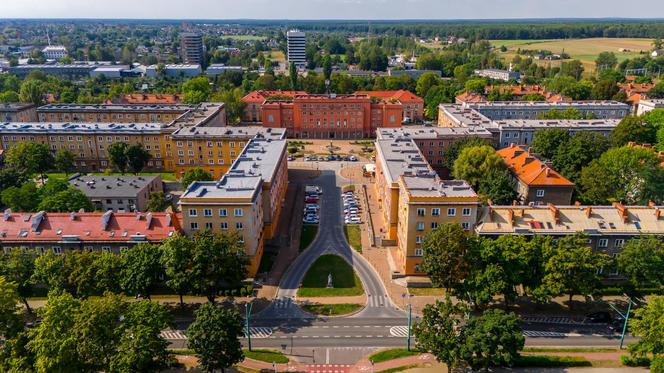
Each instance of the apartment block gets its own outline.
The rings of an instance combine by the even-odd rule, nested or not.
[[[248,270],[251,277],[256,274],[264,250],[265,240],[271,239],[275,232],[287,186],[287,143],[285,139],[275,140],[268,138],[255,138],[250,140],[226,174],[219,181],[195,182],[189,185],[179,201],[183,217],[183,228],[187,235],[197,230],[210,230],[216,232],[236,231],[245,245],[246,252],[250,259]]]
[[[475,70],[474,74],[477,76],[484,77],[492,79],[507,81],[512,80],[519,80],[521,77],[521,73],[510,70],[492,69],[483,69],[481,70]]]
[[[26,103],[0,103],[0,122],[33,122],[37,121],[36,108],[34,104]]]
[[[412,138],[398,137],[393,139],[376,139],[376,174],[375,185],[382,214],[384,226],[380,228],[382,245],[397,245],[396,272],[393,276],[404,276],[423,275],[419,268],[422,257],[421,243],[426,234],[435,229],[441,224],[450,223],[457,223],[470,232],[474,226],[480,198],[464,180],[442,180],[429,165]]]
[[[159,123],[166,124],[172,122],[186,112],[196,109],[196,105],[172,104],[165,105],[159,104],[103,104],[99,105],[85,104],[51,104],[42,106],[37,109],[38,117],[40,122],[84,122],[93,123],[97,122],[132,123]]]
[[[287,63],[294,63],[298,67],[305,67],[307,62],[305,50],[306,46],[306,37],[305,33],[298,30],[289,30],[286,35],[287,41]]]
[[[111,211],[101,212],[90,212],[54,213],[48,212],[24,213],[13,213],[8,208],[3,214],[0,229],[0,242],[5,254],[9,253],[13,248],[22,247],[33,250],[38,254],[49,252],[56,254],[61,254],[65,252],[89,250],[117,253],[139,243],[158,243],[181,232],[180,225],[181,215],[170,210],[163,213],[118,213]]]
[[[492,134],[486,129],[479,127],[438,127],[416,126],[407,126],[399,128],[379,128],[376,133],[377,139],[412,139],[428,163],[441,177],[447,178],[451,172],[444,166],[446,149],[455,142],[470,137],[476,137],[485,139],[491,144],[493,140]]]
[[[117,212],[145,212],[147,209],[147,204],[151,194],[157,192],[163,192],[163,184],[160,176],[135,176],[131,175],[115,176],[83,176],[76,174],[68,179],[70,185],[82,191],[91,201],[95,209],[103,211],[111,210]]]
[[[649,99],[645,100],[641,100],[638,105],[637,110],[637,115],[642,115],[650,111],[657,109],[664,109],[664,99]]]
[[[539,206],[486,206],[481,209],[475,231],[479,235],[487,237],[498,237],[502,235],[513,235],[517,234],[527,236],[544,235],[556,238],[581,233],[588,235],[589,240],[588,244],[595,250],[601,250],[614,257],[619,254],[626,241],[647,235],[660,236],[664,234],[664,221],[663,206],[625,206],[619,203],[615,203],[610,206],[584,206],[580,205],[568,206],[561,206],[552,204]],[[619,275],[615,273],[605,273],[605,275]]]
[[[598,101],[589,100],[585,101],[540,102],[522,101],[501,101],[470,103],[463,105],[466,107],[477,111],[493,120],[514,119],[537,119],[539,115],[547,112],[551,110],[557,110],[561,111],[566,109],[573,108],[586,115],[591,114],[596,118],[601,119],[621,119],[630,114],[630,106],[621,102],[613,101]]]
[[[203,64],[205,55],[204,52],[204,47],[203,40],[201,35],[197,33],[186,32],[180,34],[180,53],[182,60],[185,64]]]
[[[266,90],[257,90],[249,93],[242,98],[242,101],[246,104],[242,117],[242,122],[248,124],[262,124],[262,115],[261,117],[262,106],[267,100],[271,100],[273,98],[287,98],[291,99],[296,95],[303,95],[307,93],[304,91],[288,91]]]
[[[571,204],[575,185],[570,181],[551,168],[544,162],[540,160],[526,148],[512,144],[510,146],[499,150],[496,153],[501,156],[507,166],[511,176],[516,185],[516,190],[522,204],[543,205],[550,204],[561,205],[567,205]]]

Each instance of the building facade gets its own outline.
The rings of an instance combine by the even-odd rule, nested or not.
[[[58,46],[54,46],[48,45],[50,46],[46,46],[42,51],[42,54],[44,58],[52,60],[59,60],[67,56],[68,55],[67,50],[64,46],[60,45]]]
[[[306,55],[305,51],[306,45],[306,38],[305,33],[298,30],[289,30],[286,35],[287,39],[287,63],[294,63],[298,68],[302,67],[306,67]]]
[[[120,176],[83,176],[76,174],[68,179],[70,185],[82,191],[90,200],[96,210],[106,211],[110,210],[116,212],[143,212],[147,211],[147,203],[152,193],[163,191],[163,184],[160,176],[134,176],[130,175]]]
[[[403,108],[403,123],[421,123],[424,119],[424,113],[425,107],[424,100],[418,96],[406,90],[398,90],[396,91],[358,91],[353,93],[358,94],[365,94],[371,97],[385,101],[400,102]]]
[[[33,250],[39,255],[52,251],[56,255],[71,251],[95,251],[119,253],[123,250],[140,243],[158,243],[181,232],[180,225],[181,216],[171,210],[163,213],[116,213],[112,211],[101,212],[92,212],[52,213],[48,212],[24,213],[13,213],[9,210],[5,210],[2,217],[2,223],[0,227],[0,244],[7,255],[13,248],[21,247]]]
[[[37,122],[36,105],[29,103],[0,103],[0,122]]]
[[[637,111],[637,115],[642,115],[650,111],[657,109],[664,109],[664,99],[650,99],[646,100],[641,100],[638,105]]]
[[[286,91],[264,90],[257,90],[249,93],[242,98],[242,102],[246,104],[242,116],[242,122],[245,124],[262,124],[262,118],[261,114],[262,110],[262,105],[268,100],[279,97],[291,99],[296,95],[303,95],[307,93],[304,91]]]
[[[570,181],[551,168],[545,163],[540,160],[526,148],[512,144],[508,147],[498,150],[496,153],[501,156],[508,169],[513,180],[516,186],[516,191],[522,204],[545,205],[549,203],[559,205],[567,205],[571,204],[575,185]]]
[[[185,64],[197,64],[201,65],[204,61],[204,47],[203,40],[201,35],[197,33],[186,32],[180,34],[180,52],[182,60]]]
[[[268,138],[255,138],[250,141],[225,175],[218,181],[192,183],[186,190],[179,201],[183,216],[183,229],[188,234],[198,230],[210,230],[216,232],[236,231],[243,243],[250,260],[248,271],[251,277],[256,274],[264,249],[265,241],[271,239],[275,233],[288,183],[286,140],[275,140]]]
[[[511,70],[491,69],[484,69],[480,70],[475,70],[475,76],[485,77],[491,79],[501,80],[505,81],[514,80],[520,80],[521,74],[517,72]]]

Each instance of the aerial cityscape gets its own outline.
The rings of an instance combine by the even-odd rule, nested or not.
[[[230,2],[206,0],[97,3],[77,0],[30,1],[3,3],[0,18],[0,372],[304,372],[308,373],[561,372],[664,372],[664,4],[647,0],[630,9],[614,1],[560,2],[479,0],[457,5],[430,0],[303,0]]]

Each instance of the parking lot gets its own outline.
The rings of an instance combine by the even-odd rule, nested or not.
[[[344,224],[361,224],[362,220],[360,216],[361,212],[361,207],[356,195],[355,191],[351,190],[342,193],[341,197],[342,199],[344,211]]]
[[[319,186],[311,185],[307,185],[305,188],[305,193],[304,200],[305,204],[303,214],[303,223],[308,224],[318,224],[320,220],[320,207],[319,203],[320,199],[320,194],[322,194],[322,190]]]

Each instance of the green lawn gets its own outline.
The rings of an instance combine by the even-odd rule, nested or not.
[[[525,347],[522,352],[613,352],[618,350],[617,348],[591,347],[573,347],[569,348],[561,347]]]
[[[412,365],[407,365],[405,366],[392,368],[384,370],[377,372],[378,373],[393,373],[400,372],[413,368],[415,368],[419,365],[415,364],[410,364]]]
[[[513,367],[571,367],[592,366],[592,363],[583,357],[571,356],[558,356],[536,355],[521,355],[516,360]]]
[[[390,349],[378,352],[370,355],[369,359],[374,363],[378,363],[382,362],[410,356],[419,355],[421,352],[414,350],[408,351],[407,349],[399,348]]]
[[[408,288],[408,292],[412,295],[417,296],[441,296],[445,295],[446,292],[444,288],[437,288],[433,287],[425,288],[421,288],[411,287],[413,288]]]
[[[349,314],[354,312],[360,309],[363,306],[359,304],[347,303],[342,304],[307,304],[302,306],[303,309],[311,313],[320,315],[331,316],[336,316]]]
[[[318,229],[318,225],[312,224],[304,224],[301,231],[299,251],[301,252],[305,250],[309,246],[316,236]]]
[[[277,256],[276,252],[269,251],[265,251],[262,256],[261,261],[259,265],[258,273],[260,273],[269,272],[271,269]]]
[[[361,231],[359,225],[344,225],[344,232],[347,239],[351,247],[357,251],[357,252],[362,253]]]
[[[349,264],[343,259],[336,255],[323,255],[316,260],[306,273],[302,283],[302,287],[298,291],[298,296],[306,297],[354,296],[361,295],[364,293],[360,279]],[[332,274],[334,288],[326,288],[329,273]]]
[[[251,351],[244,349],[243,352],[245,357],[250,359],[262,361],[270,363],[275,362],[275,363],[284,364],[289,362],[289,358],[282,353],[277,351],[265,350],[254,349]]]

